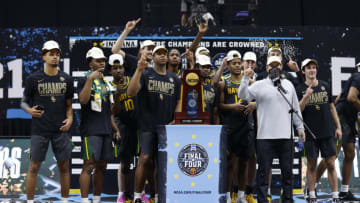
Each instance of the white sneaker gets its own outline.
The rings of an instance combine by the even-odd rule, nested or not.
[[[227,200],[226,203],[232,203],[231,196],[229,199],[227,196]]]
[[[245,196],[243,197],[239,197],[236,199],[236,203],[247,203],[246,198],[245,200]]]

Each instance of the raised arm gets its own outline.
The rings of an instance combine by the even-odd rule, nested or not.
[[[225,57],[222,62],[221,66],[220,67],[216,72],[214,76],[212,82],[212,86],[213,84],[216,88],[219,84],[219,82],[222,74],[224,70],[227,65],[227,57]]]
[[[79,102],[82,104],[86,104],[88,103],[90,99],[92,83],[95,78],[99,78],[99,79],[103,77],[103,75],[99,68],[98,70],[94,71],[87,79],[83,87],[80,92],[79,97]]]
[[[305,95],[302,98],[299,103],[301,112],[304,111],[306,105],[310,97],[313,92],[312,86],[309,86],[306,91]]]
[[[240,86],[238,90],[238,94],[239,98],[241,98],[245,100],[250,101],[254,100],[255,98],[254,96],[250,94],[249,90],[249,86],[250,78],[253,73],[253,70],[250,68],[249,68],[245,70],[244,78],[243,76]]]
[[[143,53],[140,60],[138,62],[137,68],[133,76],[130,81],[127,91],[127,95],[131,97],[136,96],[139,91],[140,91],[141,87],[140,81],[141,75],[144,69],[148,66],[148,62],[147,62],[145,54]]]
[[[204,23],[200,24],[199,29],[199,30],[196,37],[193,41],[191,45],[190,50],[194,52],[195,54],[196,49],[198,46],[203,36],[208,29],[208,19],[206,19],[206,21]]]
[[[112,49],[112,53],[115,54],[121,54],[125,59],[125,51],[124,53],[121,49],[126,37],[127,37],[130,32],[134,29],[138,22],[139,23],[141,19],[142,18],[138,18],[137,20],[128,21],[125,27],[125,28],[122,33],[119,37],[116,42],[113,46]]]
[[[191,70],[195,68],[195,65],[194,52],[190,50],[186,45],[185,47],[186,51],[185,54],[187,62],[187,69]]]

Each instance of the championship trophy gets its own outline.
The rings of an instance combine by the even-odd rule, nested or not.
[[[205,107],[203,93],[203,87],[200,80],[199,76],[200,70],[185,70],[182,77],[181,94],[180,102],[181,102],[180,112],[175,112],[175,124],[210,124],[210,116],[209,112],[205,112]]]

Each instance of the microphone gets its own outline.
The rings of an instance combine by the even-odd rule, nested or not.
[[[278,68],[273,68],[269,70],[269,77],[273,83],[275,87],[276,87],[281,90],[284,94],[287,94],[287,90],[284,89],[281,84],[280,75],[280,69]]]

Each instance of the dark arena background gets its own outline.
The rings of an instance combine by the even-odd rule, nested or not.
[[[56,40],[61,48],[60,69],[73,77],[75,89],[79,78],[88,70],[85,58],[86,51],[95,46],[103,49],[106,56],[110,56],[112,46],[121,33],[127,21],[142,18],[140,22],[124,41],[123,50],[136,56],[142,40],[151,39],[158,45],[163,45],[168,48],[178,48],[181,53],[183,68],[186,68],[185,45],[189,46],[198,32],[195,22],[191,28],[188,22],[181,26],[181,0],[135,0],[129,1],[101,0],[90,0],[18,1],[2,0],[0,11],[0,202],[25,202],[26,198],[25,182],[29,163],[31,116],[20,109],[20,101],[23,95],[25,79],[33,72],[44,67],[41,57],[41,47],[46,40]],[[351,1],[269,0],[204,0],[208,10],[214,19],[209,21],[209,28],[199,44],[206,47],[211,51],[212,63],[215,71],[219,68],[227,52],[233,49],[237,50],[242,54],[249,50],[257,54],[257,72],[265,71],[265,65],[268,47],[276,45],[282,49],[285,62],[289,61],[289,56],[300,65],[305,58],[313,58],[318,60],[319,64],[318,78],[331,84],[333,98],[339,95],[351,73],[357,72],[356,64],[360,62],[359,52],[360,20],[358,1]],[[35,199],[41,202],[61,202],[59,174],[54,156],[50,148],[38,176]],[[80,202],[79,176],[83,161],[80,156],[81,140],[79,129],[80,121],[80,106],[76,92],[73,99],[74,121],[71,130],[73,146],[71,164],[71,186],[69,202]],[[295,153],[294,162],[294,202],[305,202],[302,193],[305,184],[306,160],[294,146]],[[107,165],[101,202],[116,202],[117,192],[117,178],[118,161],[114,160]],[[357,137],[350,187],[356,195],[360,195],[359,142]],[[275,192],[272,202],[279,202],[280,174],[278,160],[274,158],[272,187]],[[318,187],[319,196],[317,200],[326,201],[331,200],[331,189],[324,174]],[[343,154],[341,151],[335,164],[340,189]],[[136,166],[137,158],[133,158],[132,173]],[[107,71],[106,76],[111,77]],[[290,71],[288,67],[284,69]]]

